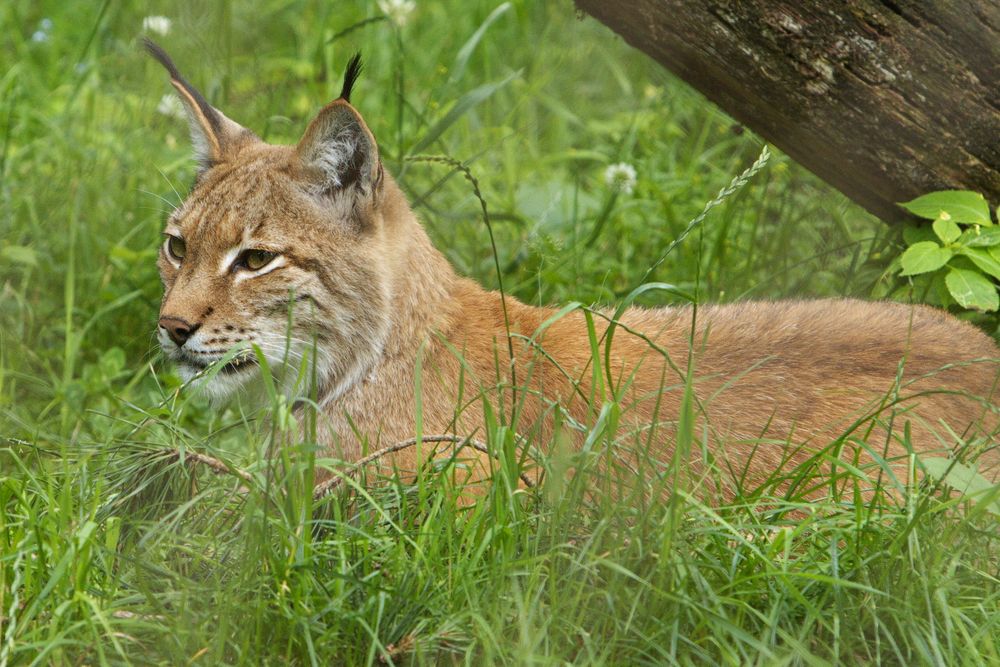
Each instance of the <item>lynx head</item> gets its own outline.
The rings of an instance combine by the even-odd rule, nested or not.
[[[145,48],[166,68],[186,110],[199,168],[193,191],[167,221],[158,262],[164,289],[157,334],[166,356],[176,362],[185,380],[191,379],[235,349],[239,352],[203,385],[211,395],[220,399],[253,382],[261,370],[253,347],[259,347],[273,372],[288,385],[315,378],[326,395],[338,393],[362,376],[380,355],[389,327],[389,277],[383,260],[386,240],[386,185],[375,139],[348,98],[361,66],[357,55],[349,64],[341,96],[319,111],[296,146],[269,145],[216,109],[181,76],[167,55],[148,40]],[[391,196],[399,196],[394,184]]]

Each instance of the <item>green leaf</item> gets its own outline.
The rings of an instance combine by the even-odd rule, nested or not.
[[[983,247],[1000,245],[1000,227],[995,226],[986,228],[970,228],[963,234],[963,238],[959,241],[968,247]]]
[[[930,476],[943,482],[954,489],[967,496],[984,498],[988,502],[987,509],[994,514],[1000,515],[1000,502],[996,498],[997,487],[978,473],[977,469],[954,460],[941,457],[920,458],[921,464]]]
[[[113,347],[104,352],[100,360],[99,364],[104,375],[109,378],[113,378],[125,367],[126,361],[126,356],[123,350],[118,347]]]
[[[923,277],[919,277],[914,280],[915,283],[927,279],[925,286],[927,290],[928,303],[942,307],[946,307],[954,302],[954,300],[949,291],[946,282],[946,276],[945,272],[936,272]],[[907,298],[912,300],[914,292],[910,292]]]
[[[940,240],[945,244],[950,244],[957,240],[961,235],[961,229],[956,222],[950,219],[939,218],[932,224],[933,230]]]
[[[17,245],[9,245],[0,250],[0,257],[7,261],[33,267],[37,266],[37,256],[34,250],[29,247]]]
[[[476,88],[459,98],[449,111],[431,127],[425,135],[411,147],[410,154],[417,154],[432,144],[453,124],[464,114],[490,97],[498,90],[508,84],[520,74],[520,70],[499,81],[487,84]]]
[[[950,249],[943,248],[932,240],[914,244],[905,251],[901,258],[902,276],[916,275],[933,271],[944,266],[954,253]]]
[[[1000,306],[1000,297],[997,292],[996,286],[980,273],[968,270],[952,268],[946,276],[945,281],[951,296],[964,308],[972,308],[982,311],[996,311]]]
[[[911,246],[923,241],[936,241],[936,236],[931,228],[924,223],[916,224],[911,224],[907,223],[903,229],[903,238],[906,245]]]
[[[511,2],[505,2],[493,10],[480,26],[457,53],[449,80],[452,84],[460,79],[473,52],[489,27],[494,22],[511,8]]]
[[[957,223],[976,224],[987,226],[992,224],[989,212],[989,207],[984,197],[980,194],[975,192],[959,190],[947,190],[927,194],[899,205],[919,217],[934,220],[941,218],[949,219]]]
[[[991,254],[988,250],[979,248],[964,248],[961,253],[971,259],[976,266],[984,272],[1000,280],[1000,261]]]

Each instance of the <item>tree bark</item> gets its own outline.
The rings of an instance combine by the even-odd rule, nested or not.
[[[891,222],[907,216],[896,204],[933,190],[956,188],[981,191],[992,204],[1000,201],[1000,3],[995,0],[738,0],[575,0],[578,7],[618,32],[628,43],[647,53],[734,117],[875,215]]]

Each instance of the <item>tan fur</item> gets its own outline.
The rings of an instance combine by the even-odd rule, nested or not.
[[[317,369],[321,440],[332,456],[351,462],[367,451],[415,436],[417,367],[421,367],[422,432],[484,437],[483,397],[508,416],[518,398],[517,431],[539,447],[551,441],[555,404],[580,425],[594,424],[592,355],[584,314],[575,311],[539,329],[555,310],[528,306],[508,296],[506,306],[515,359],[512,378],[502,297],[456,274],[431,243],[393,179],[383,173],[372,136],[352,106],[339,99],[322,111],[298,146],[269,146],[225,118],[226,140],[198,136],[215,132],[200,110],[194,114],[193,133],[212,152],[192,194],[171,217],[167,231],[185,239],[187,256],[176,263],[161,249],[160,267],[165,288],[160,333],[164,349],[192,376],[199,365],[220,359],[227,350],[258,344],[281,375],[290,309],[292,316],[291,360]],[[696,442],[705,441],[723,474],[724,493],[740,478],[761,481],[782,464],[788,468],[847,432],[903,469],[907,453],[901,441],[907,423],[917,453],[946,455],[962,441],[993,437],[1000,351],[976,328],[929,307],[841,300],[740,303],[689,308],[627,309],[614,329],[609,378],[604,367],[604,344],[611,312],[595,317],[603,385],[623,383],[620,440],[624,465],[635,465],[648,441],[652,458],[668,463],[673,453],[687,367],[693,368]],[[257,276],[228,266],[235,249],[260,248],[277,253],[282,266]],[[206,388],[217,394],[248,390],[260,382],[258,371],[247,367],[217,376]],[[170,340],[165,329],[178,321],[197,328],[182,348]],[[417,450],[398,452],[390,463],[402,469],[415,469]],[[698,444],[688,458],[694,475],[705,471]],[[999,457],[992,451],[983,456],[987,471],[995,471]],[[579,444],[586,435],[566,428],[570,441]],[[345,145],[361,152],[345,164]],[[295,372],[281,376],[291,386]]]

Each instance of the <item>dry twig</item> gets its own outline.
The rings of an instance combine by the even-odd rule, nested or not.
[[[217,474],[229,474],[237,476],[249,483],[253,481],[252,475],[248,472],[234,466],[229,465],[222,461],[213,457],[195,452],[189,451],[184,451],[183,456],[186,461],[192,461],[204,465]],[[170,456],[181,459],[181,450],[168,450]]]

